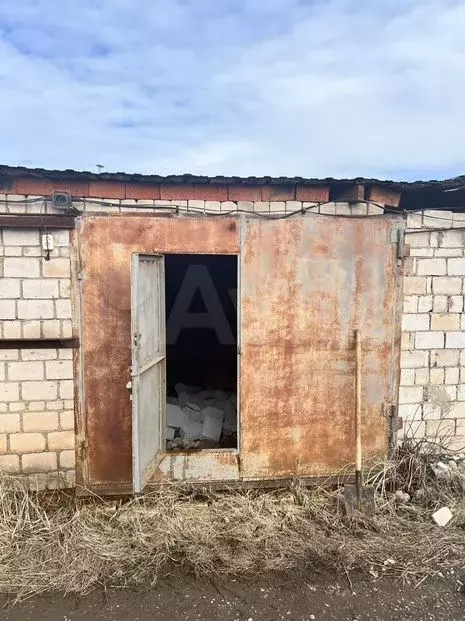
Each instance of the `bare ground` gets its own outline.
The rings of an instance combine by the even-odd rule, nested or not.
[[[269,575],[251,580],[228,578],[214,580],[198,579],[180,573],[161,579],[157,586],[149,590],[122,590],[96,591],[82,598],[53,596],[39,597],[0,611],[1,621],[190,621],[197,620],[214,621],[277,621],[281,620],[312,621],[459,621],[465,618],[465,600],[461,570],[447,573],[444,577],[430,578],[418,586],[388,578],[373,580],[361,575],[351,576],[351,585],[346,579],[325,573]]]

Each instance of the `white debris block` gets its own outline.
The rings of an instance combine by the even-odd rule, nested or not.
[[[223,425],[223,429],[226,435],[230,435],[237,432],[237,417],[236,413],[230,414],[231,413],[226,413]]]
[[[203,423],[203,414],[198,405],[194,403],[188,402],[183,406],[183,410],[188,416],[190,421],[194,422]]]
[[[166,430],[166,440],[173,440],[175,436],[175,428],[171,427],[167,427]]]
[[[172,427],[182,428],[185,424],[189,422],[187,414],[177,405],[167,403],[166,408],[166,420],[167,426]]]
[[[188,420],[184,424],[182,428],[182,434],[185,440],[197,440],[201,438],[202,434],[202,423],[193,422]]]
[[[450,520],[452,519],[453,515],[451,511],[448,507],[442,507],[434,513],[433,512],[432,517],[436,524],[443,527],[447,525]]]
[[[221,413],[221,418],[217,413],[212,414],[208,414],[205,416],[202,428],[202,438],[217,443],[219,442],[221,436],[223,424],[223,413],[218,410],[216,411]],[[216,408],[207,408],[204,410],[216,410]]]

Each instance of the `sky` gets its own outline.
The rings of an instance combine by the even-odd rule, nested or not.
[[[334,177],[359,176],[409,180],[453,177],[465,173],[465,0],[0,0],[0,163],[21,166],[95,171],[98,163],[108,172],[121,171],[154,174],[190,173],[210,175]]]

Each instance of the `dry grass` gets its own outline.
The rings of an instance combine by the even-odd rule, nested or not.
[[[172,485],[128,502],[81,501],[61,494],[51,498],[26,491],[20,481],[6,477],[0,479],[0,591],[15,593],[17,600],[46,591],[83,594],[99,586],[133,586],[153,584],[159,575],[177,565],[199,575],[249,574],[286,570],[316,564],[339,572],[368,571],[373,575],[385,573],[420,579],[463,563],[465,548],[465,539],[462,527],[465,503],[465,471],[460,470],[448,481],[438,481],[430,465],[438,456],[419,445],[405,444],[388,464],[372,468],[366,479],[377,488],[377,509],[374,515],[349,518],[344,514],[341,490],[306,489],[298,483],[286,490],[274,491],[216,492]],[[431,511],[447,503],[456,514],[455,524],[442,529],[431,522]],[[411,495],[412,502],[401,504],[392,493],[399,488]]]

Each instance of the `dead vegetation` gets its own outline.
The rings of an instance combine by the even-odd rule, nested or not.
[[[78,500],[60,493],[52,497],[27,492],[20,480],[3,476],[0,482],[0,591],[14,593],[17,600],[48,591],[82,594],[101,586],[133,587],[153,584],[161,574],[177,565],[188,571],[213,577],[228,574],[254,574],[316,565],[348,574],[356,569],[368,572],[374,577],[386,574],[418,580],[463,563],[465,548],[465,464],[437,446],[406,442],[392,461],[380,466],[373,466],[366,476],[366,482],[377,487],[377,509],[373,516],[359,515],[349,518],[345,515],[341,490],[307,489],[298,482],[284,491],[213,491],[172,484],[139,498],[126,501]],[[445,504],[454,511],[454,520],[444,529],[431,521],[432,511]],[[449,464],[447,477],[434,472],[438,462]]]

